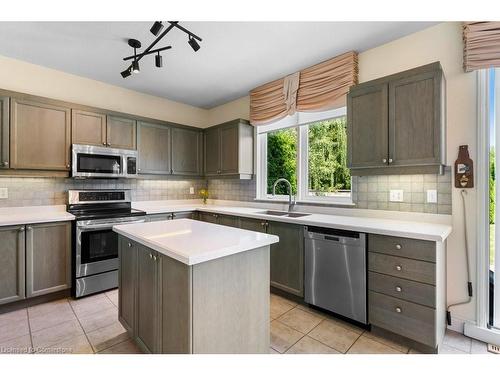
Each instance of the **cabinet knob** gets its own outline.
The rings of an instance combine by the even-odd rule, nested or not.
[[[397,313],[401,313],[402,311],[403,310],[399,307],[396,307],[395,310]]]
[[[157,261],[157,256],[155,255],[153,255],[153,260],[156,261]]]
[[[383,158],[385,159],[382,159],[383,164],[384,163],[387,163],[387,159]]]
[[[103,145],[106,146],[106,142],[102,142]]]
[[[392,157],[391,159],[390,157],[388,161],[389,163],[390,165],[393,161]]]
[[[396,244],[396,249],[400,250],[402,247],[400,244]]]
[[[69,164],[68,164],[65,166],[69,169],[71,165]]]
[[[129,247],[132,247],[132,244],[130,242],[126,245]]]
[[[400,286],[396,286],[395,289],[397,292],[402,292],[402,288]]]
[[[27,226],[26,229],[26,230],[31,231],[33,228],[31,226]]]
[[[19,228],[19,232],[24,232],[25,231],[25,227],[24,226]]]
[[[2,166],[8,166],[9,164],[9,162],[8,161],[4,161],[2,164],[4,165]]]
[[[267,224],[265,222],[261,222],[261,226],[263,227]]]
[[[153,256],[152,253],[149,253],[149,256],[152,260]]]
[[[401,271],[402,270],[402,266],[401,265],[397,265],[396,268],[397,271]]]

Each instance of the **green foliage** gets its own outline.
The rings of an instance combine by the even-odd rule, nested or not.
[[[495,221],[495,182],[496,178],[495,173],[495,150],[490,148],[489,159],[489,171],[490,169],[489,178],[489,223],[494,225]]]
[[[268,160],[267,171],[267,193],[272,195],[272,184],[279,178],[286,178],[292,185],[292,194],[297,194],[296,171],[297,149],[297,129],[291,128],[269,133],[267,140],[267,156]],[[278,184],[276,188],[276,194],[281,195],[287,194],[287,186],[284,184]]]

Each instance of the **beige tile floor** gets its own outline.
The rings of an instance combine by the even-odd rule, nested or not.
[[[77,300],[63,299],[0,315],[0,353],[67,353],[102,354],[111,353],[131,354],[140,353],[139,349],[129,338],[125,330],[118,320],[117,300],[118,296],[117,290],[107,292]],[[358,327],[319,312],[276,295],[272,294],[270,308],[271,344],[270,353],[303,354],[311,353],[326,354],[382,353],[389,354],[418,353],[413,349],[374,335]],[[448,331],[441,352],[448,354],[487,353],[486,344],[469,338],[452,331]]]

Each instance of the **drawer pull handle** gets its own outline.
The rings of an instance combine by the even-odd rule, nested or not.
[[[402,247],[400,244],[396,244],[396,249],[400,250]]]
[[[152,253],[149,253],[149,256],[152,260],[153,256]]]
[[[402,313],[402,309],[400,307],[396,307],[395,310],[397,313]]]
[[[395,289],[397,292],[402,292],[402,288],[400,286],[396,286]]]
[[[129,248],[130,246],[131,248],[132,244],[130,242],[127,244]]]
[[[401,265],[397,265],[396,268],[397,271],[402,271],[402,266]]]

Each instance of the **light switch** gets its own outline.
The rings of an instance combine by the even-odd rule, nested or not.
[[[390,190],[390,195],[389,200],[392,202],[403,202],[404,195],[403,194],[403,190]]]
[[[0,188],[0,199],[7,199],[8,197],[8,188]]]
[[[191,193],[189,194],[194,194],[194,187],[190,187],[189,192]]]
[[[427,203],[437,203],[437,190],[433,189],[429,190],[427,190]]]

